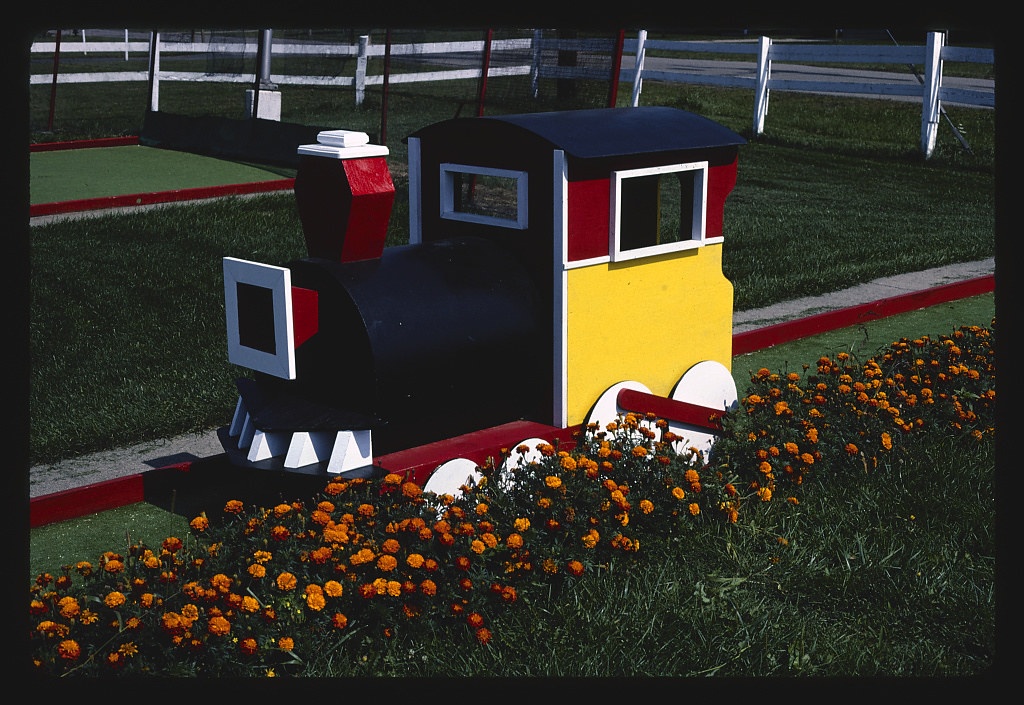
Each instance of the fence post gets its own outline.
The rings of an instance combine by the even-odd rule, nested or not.
[[[631,103],[632,107],[638,107],[639,103],[639,97],[642,90],[642,74],[645,55],[645,43],[647,35],[647,30],[640,29],[637,34],[637,46],[635,56],[635,64],[632,97]]]
[[[921,149],[926,159],[931,157],[935,145],[941,109],[939,97],[939,89],[941,84],[942,68],[941,52],[945,39],[944,32],[928,32],[924,61],[925,66],[923,90],[922,120],[921,127]]]
[[[159,75],[160,53],[159,45],[160,41],[160,33],[157,31],[152,31],[150,35],[149,77],[149,88],[150,98],[149,107],[150,111],[155,112],[159,111]]]
[[[770,37],[761,36],[759,39],[758,50],[753,127],[753,135],[762,135],[764,127],[764,121],[768,110],[769,94],[769,85],[771,70],[771,63],[769,57],[771,42]]]
[[[537,98],[539,91],[539,70],[541,58],[541,42],[543,37],[542,30],[535,29],[533,33],[532,46],[531,77],[531,97]]]
[[[358,42],[358,47],[357,62],[355,74],[355,93],[356,105],[360,105],[364,102],[365,94],[367,62],[367,52],[370,39],[368,35],[360,35]]]

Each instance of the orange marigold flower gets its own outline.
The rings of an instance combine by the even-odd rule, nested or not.
[[[224,636],[231,632],[231,623],[224,617],[218,614],[217,616],[211,617],[208,624],[208,631],[215,636]]]
[[[883,432],[881,435],[881,442],[884,449],[888,450],[892,450],[892,439],[890,434]]]
[[[813,455],[806,452],[801,454],[800,458],[803,463],[810,465],[814,463],[815,459]]]
[[[484,622],[483,616],[476,612],[471,612],[466,616],[466,620],[469,625],[475,629],[483,626]]]
[[[570,560],[566,566],[567,571],[573,576],[578,577],[583,574],[584,570],[584,565],[580,561],[576,560]]]
[[[528,518],[524,518],[520,517],[520,518],[515,519],[514,524],[515,529],[519,532],[523,532],[527,531],[530,527],[530,522]]]
[[[673,497],[678,500],[682,500],[686,497],[684,489],[677,486],[672,488],[672,493]]]
[[[104,599],[104,604],[113,609],[122,605],[126,602],[126,597],[122,592],[116,591],[110,591]]]
[[[81,649],[79,645],[75,640],[68,639],[60,642],[58,646],[58,652],[61,658],[68,660],[75,660],[79,658],[81,654]]]
[[[361,516],[366,517],[372,517],[376,512],[376,508],[369,504],[364,503],[359,505],[357,509],[357,513]]]
[[[642,499],[639,505],[641,511],[645,514],[649,514],[654,511],[654,506],[652,502],[647,499]]]
[[[858,447],[852,443],[848,443],[844,446],[844,450],[847,454],[852,456],[857,454],[859,451]]]
[[[645,457],[648,453],[647,447],[639,446],[635,446],[631,452],[634,457]]]
[[[490,630],[484,627],[480,627],[476,632],[476,638],[478,642],[482,645],[487,645],[492,639],[492,634]]]
[[[109,573],[114,574],[121,572],[124,568],[124,564],[120,560],[112,559],[105,563],[103,567],[105,571]]]
[[[421,568],[424,564],[425,560],[421,554],[414,553],[407,556],[406,563],[412,568],[416,569]]]
[[[307,606],[314,611],[322,610],[327,605],[323,594],[323,590],[318,584],[309,584],[305,589],[305,598]]]
[[[549,488],[556,489],[560,488],[562,485],[562,481],[558,476],[550,476],[545,477],[545,483]]]
[[[246,637],[239,642],[239,648],[245,655],[252,655],[256,653],[258,647],[256,639],[250,637]]]
[[[523,545],[523,539],[521,535],[517,533],[511,533],[506,539],[506,545],[512,548],[521,548]]]
[[[337,629],[343,629],[347,626],[348,622],[348,618],[344,614],[339,612],[333,615],[331,621],[333,627]]]
[[[280,650],[285,651],[292,651],[294,648],[294,641],[291,637],[283,636],[277,640],[277,646]]]
[[[381,547],[384,553],[393,554],[397,553],[401,547],[398,541],[394,539],[390,539],[385,540]]]
[[[253,563],[247,568],[247,572],[254,578],[263,578],[266,574],[266,570],[264,566],[257,563]]]
[[[376,565],[382,572],[389,572],[397,568],[397,559],[391,555],[383,555],[378,558]]]
[[[688,509],[692,516],[696,516],[700,514],[700,508],[699,504],[695,503],[690,503]]]
[[[191,520],[190,524],[190,528],[198,532],[206,531],[209,527],[209,522],[207,518],[203,516],[198,516]]]
[[[787,498],[787,502],[793,505],[799,505],[799,500],[795,497],[791,496]]]
[[[424,595],[431,596],[435,595],[437,591],[436,583],[430,579],[426,579],[419,584],[419,589]]]
[[[763,503],[771,500],[772,496],[772,492],[770,488],[766,487],[762,487],[757,490],[757,493]]]
[[[281,572],[276,579],[276,584],[278,588],[284,591],[289,591],[295,589],[297,586],[297,580],[296,576],[289,572]]]

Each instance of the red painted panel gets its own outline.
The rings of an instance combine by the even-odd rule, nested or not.
[[[737,178],[738,159],[727,165],[717,166],[709,168],[706,216],[706,237],[718,237],[723,235],[724,206],[726,199],[733,189]]]
[[[294,347],[298,348],[318,331],[318,291],[292,286],[292,304]]]
[[[609,252],[610,182],[607,178],[594,180],[570,182],[568,186],[568,234],[567,257],[568,261],[576,261],[594,257],[607,256]]]

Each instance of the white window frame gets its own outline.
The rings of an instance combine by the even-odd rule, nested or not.
[[[630,260],[697,248],[724,240],[720,237],[706,238],[706,216],[709,166],[707,161],[685,163],[616,171],[612,171],[609,245],[610,259],[614,262]],[[675,242],[625,250],[621,248],[622,213],[621,192],[621,185],[624,179],[679,172],[699,170],[702,178],[695,179],[693,210],[694,214],[690,238]]]
[[[229,362],[244,367],[284,379],[296,379],[296,367],[290,270],[286,268],[233,258],[226,256],[223,260],[225,305]],[[270,290],[272,295],[275,337],[275,351],[270,353],[251,348],[241,344],[239,326],[237,288],[239,282]]]
[[[440,163],[440,217],[445,219],[498,226],[512,229],[525,230],[528,226],[528,205],[527,201],[528,185],[528,175],[526,171],[511,170],[450,163]],[[515,219],[497,217],[459,211],[455,210],[455,174],[467,174],[508,178],[513,179],[516,184],[517,211]]]

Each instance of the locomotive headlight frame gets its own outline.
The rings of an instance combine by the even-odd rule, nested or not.
[[[291,275],[290,269],[225,256],[223,260],[225,305],[229,362],[234,364],[290,381],[296,378],[296,364]]]

